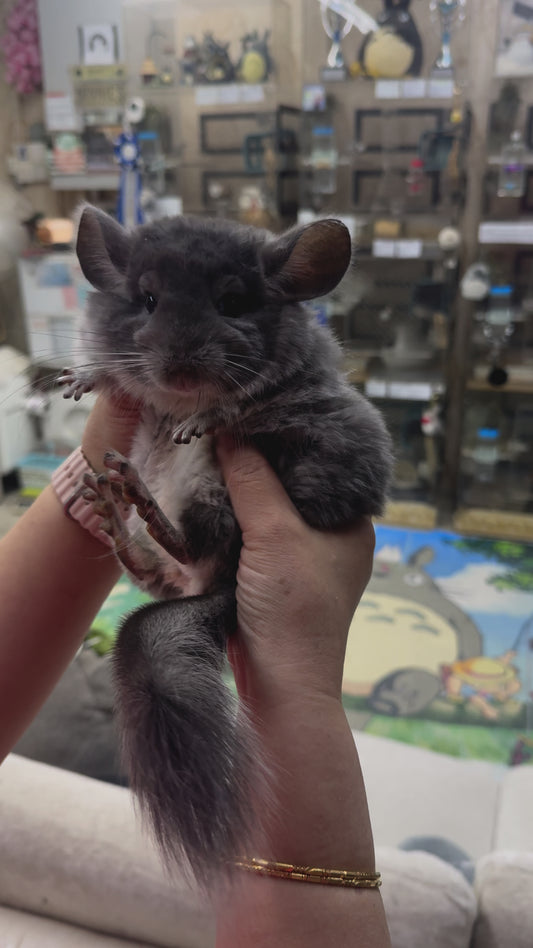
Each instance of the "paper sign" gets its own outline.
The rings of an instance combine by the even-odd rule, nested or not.
[[[396,241],[395,254],[398,258],[407,259],[414,259],[422,256],[423,244],[421,240],[415,239],[404,239]]]
[[[441,78],[432,79],[430,78],[427,85],[427,93],[428,97],[437,99],[441,98],[448,99],[452,99],[454,94],[454,82],[452,78]]]
[[[368,379],[365,384],[365,394],[371,398],[382,398],[386,397],[387,391],[387,382],[383,379]]]
[[[402,88],[403,97],[412,99],[417,98],[424,98],[426,95],[426,81],[423,79],[414,78],[416,79],[408,79],[403,81]]]
[[[206,85],[201,85],[195,88],[195,101],[197,106],[207,106],[230,105],[242,103],[259,103],[264,101],[264,90],[262,84],[234,84]]]
[[[52,131],[73,131],[78,129],[78,122],[73,100],[71,96],[63,93],[50,93],[45,96],[45,118],[48,129]]]
[[[432,395],[432,387],[430,383],[416,382],[389,382],[387,394],[390,399],[421,401],[429,401]]]
[[[396,80],[377,80],[375,83],[375,95],[376,99],[397,99],[401,97],[401,83]]]
[[[372,251],[374,257],[383,257],[390,258],[395,256],[395,241],[381,240],[373,240]]]

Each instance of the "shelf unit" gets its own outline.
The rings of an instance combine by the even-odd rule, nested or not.
[[[390,215],[397,195],[404,189],[410,160],[417,156],[420,138],[449,129],[452,110],[460,103],[467,115],[466,100],[450,96],[454,84],[428,82],[430,64],[438,57],[438,36],[426,10],[413,6],[412,11],[423,39],[426,58],[425,72],[419,79],[391,82],[354,78],[325,83],[326,111],[304,115],[302,150],[305,156],[313,123],[323,122],[335,128],[337,159],[335,192],[313,199],[311,174],[303,168],[303,197],[317,214],[352,215],[356,246],[354,287],[350,301],[350,277],[334,296],[330,321],[346,348],[347,377],[379,405],[392,431],[398,452],[392,499],[387,515],[390,521],[430,527],[442,517],[443,483],[451,494],[451,479],[445,473],[444,409],[448,403],[451,336],[455,322],[455,293],[459,261],[438,242],[439,233],[448,225],[460,223],[461,211],[450,202],[451,167],[434,168],[425,176],[423,201],[405,199],[400,210]],[[321,82],[320,66],[324,65],[331,42],[322,28],[319,4],[305,5],[302,32],[302,75],[304,86]],[[356,61],[362,38],[354,29],[341,44],[347,64]],[[458,36],[457,59],[462,72],[468,67],[468,30]],[[433,435],[424,434],[422,422],[428,411],[437,413],[437,401],[441,407],[442,421],[437,421]],[[392,216],[401,219],[401,232],[388,232],[375,224]],[[378,0],[364,8],[374,17],[383,7]]]
[[[477,532],[533,538],[533,500],[518,482],[527,479],[526,466],[503,459],[506,488],[477,506],[465,490],[465,461],[472,438],[467,424],[477,402],[489,420],[492,402],[503,405],[510,428],[509,414],[533,393],[533,351],[515,352],[508,367],[509,379],[498,391],[484,376],[487,351],[480,347],[480,325],[474,305],[461,297],[458,279],[475,260],[501,258],[513,264],[509,282],[521,281],[528,262],[515,263],[533,244],[533,201],[489,201],[487,184],[498,170],[500,156],[489,149],[488,122],[504,80],[493,78],[500,10],[498,0],[470,0],[467,20],[453,40],[457,82],[454,99],[432,98],[444,91],[413,80],[397,83],[349,79],[327,85],[328,111],[336,130],[339,159],[336,193],[323,199],[318,213],[352,212],[355,219],[360,277],[349,316],[331,320],[349,349],[346,360],[349,378],[379,404],[397,435],[398,406],[405,405],[405,429],[410,432],[409,419],[416,416],[415,392],[441,397],[444,411],[444,433],[435,439],[439,464],[438,478],[427,486],[426,496],[414,503],[409,489],[395,489],[391,513],[392,522],[439,523]],[[431,214],[403,213],[403,238],[420,239],[420,253],[416,263],[397,252],[397,236],[374,242],[371,226],[383,211],[370,189],[393,170],[403,172],[421,134],[428,136],[446,126],[446,113],[459,106],[468,125],[461,156],[463,202],[459,207],[446,199],[447,182],[435,175],[430,193]],[[373,326],[376,336],[391,325],[390,317],[380,326],[387,288],[394,321],[404,326],[413,317],[403,289],[421,278],[422,265],[428,280],[446,279],[449,290],[445,329],[449,338],[432,365],[434,385],[429,387],[419,364],[411,367],[411,398],[399,399],[395,394],[409,394],[404,378],[390,358],[390,336],[385,331],[369,345],[368,326]],[[319,82],[316,63],[323,63],[330,43],[321,27],[319,10],[309,7],[304,32],[303,82]],[[517,122],[531,151],[525,163],[533,168],[533,77],[517,79],[522,100]],[[425,80],[439,44],[427,11],[411,7],[425,46]],[[440,229],[451,223],[459,226],[462,238],[456,271],[436,238]],[[347,63],[356,60],[360,38],[353,31],[342,44]],[[398,126],[384,134],[383,127],[392,119]],[[509,485],[516,478],[514,510]],[[368,3],[368,12],[375,15],[381,5]],[[491,510],[490,519],[478,512]],[[486,168],[487,175],[472,170]]]
[[[239,214],[238,196],[244,184],[265,185],[264,168],[246,169],[241,144],[243,137],[279,131],[280,106],[292,115],[300,149],[287,167],[276,152],[276,180],[294,186],[297,178],[300,209],[313,214],[333,214],[350,220],[357,250],[355,272],[330,302],[331,323],[345,345],[349,379],[378,401],[396,431],[401,407],[409,426],[438,397],[442,404],[442,432],[434,437],[439,471],[416,502],[409,490],[397,489],[394,504],[415,522],[419,518],[459,526],[469,521],[463,488],[469,402],[516,404],[533,393],[533,367],[530,381],[527,368],[533,357],[527,345],[509,365],[509,381],[497,391],[484,378],[486,354],[480,347],[476,307],[458,293],[459,277],[479,258],[490,261],[496,272],[516,283],[524,299],[533,249],[533,197],[519,206],[498,203],[489,187],[501,160],[487,140],[488,121],[504,80],[494,78],[499,12],[499,0],[468,0],[467,19],[452,41],[459,96],[449,81],[434,83],[428,78],[440,44],[427,4],[411,5],[423,41],[425,61],[421,78],[393,82],[351,78],[325,84],[329,100],[324,118],[335,128],[337,158],[335,192],[309,198],[310,172],[308,134],[318,115],[300,115],[302,86],[319,83],[331,42],[322,29],[319,4],[305,0],[232,0],[226,5],[213,0],[98,1],[89,21],[119,20],[119,40],[129,67],[128,95],[140,95],[168,119],[171,142],[168,156],[186,212]],[[271,29],[270,46],[275,67],[267,81],[253,85],[238,82],[183,85],[178,64],[190,34],[199,40],[207,27],[220,41],[229,41],[232,60],[238,57],[240,38],[248,31]],[[402,235],[379,232],[375,222],[387,216],[420,138],[449,128],[450,115],[458,104],[469,117],[467,150],[459,153],[459,171],[434,169],[427,180],[427,207],[402,208]],[[58,43],[48,24],[59,24],[63,59],[56,57],[49,80],[59,89],[78,52],[72,48],[72,34],[86,4],[74,0],[66,17],[61,17],[62,0],[38,0],[48,11],[44,43]],[[175,51],[173,79],[168,86],[144,85],[140,78],[146,53],[147,30],[153,20],[166,25],[164,33]],[[82,192],[101,193],[108,201],[117,185],[117,172],[53,178],[52,187],[73,205]],[[443,319],[413,322],[413,287],[434,283],[446,288],[446,302],[433,308]],[[433,360],[413,360],[408,372],[405,363],[408,334],[395,363],[394,338],[414,325],[420,330],[418,342],[439,337]],[[522,97],[516,125],[524,130],[533,175],[533,77],[516,79]],[[457,260],[438,243],[439,231],[451,223],[460,227],[461,243]],[[347,62],[356,62],[362,38],[354,29],[342,43]],[[288,223],[295,199],[286,207],[277,188],[278,227]],[[465,199],[460,207],[450,199],[450,177]],[[375,16],[382,8],[382,0],[367,0],[368,12]],[[226,195],[225,201],[212,200],[214,181]],[[423,453],[415,461],[424,471],[424,443],[416,434]],[[519,535],[530,514],[526,503]],[[212,115],[220,120],[213,138]],[[383,195],[383,178],[391,191]]]

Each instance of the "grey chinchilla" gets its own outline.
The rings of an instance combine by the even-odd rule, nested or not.
[[[106,459],[110,474],[92,480],[85,494],[106,517],[117,555],[128,574],[157,600],[127,616],[119,631],[114,660],[118,718],[130,780],[168,862],[184,861],[202,883],[209,883],[229,861],[248,851],[261,818],[254,808],[265,766],[244,707],[238,707],[222,677],[226,643],[236,626],[235,581],[241,537],[216,460],[212,433],[223,428],[265,454],[302,517],[314,528],[333,529],[382,512],[391,470],[391,443],[380,414],[342,375],[340,347],[303,302],[333,290],[352,261],[349,231],[337,220],[321,220],[279,235],[227,221],[185,217],[169,218],[128,232],[101,211],[85,205],[78,224],[77,251],[82,270],[92,286],[82,332],[84,364],[64,373],[65,395],[77,398],[92,388],[123,391],[142,405],[142,420],[128,461],[111,452]],[[126,523],[116,502],[119,496],[132,505]]]

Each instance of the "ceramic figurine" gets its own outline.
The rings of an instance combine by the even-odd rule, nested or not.
[[[198,44],[193,36],[187,36],[184,46],[183,54],[180,63],[182,82],[186,85],[193,85],[197,80],[197,75],[200,59],[200,52]]]
[[[196,81],[211,83],[222,83],[234,81],[235,76],[235,69],[228,54],[229,43],[224,44],[217,42],[212,33],[206,32],[199,50],[199,61],[197,71]]]
[[[401,78],[407,76],[418,76],[421,72],[423,57],[422,42],[414,20],[409,10],[410,0],[385,0],[384,9],[378,17],[378,28],[364,38],[359,55],[359,62],[364,75],[374,78]]]
[[[237,77],[241,80],[248,83],[258,83],[265,82],[269,77],[272,71],[272,61],[268,47],[268,39],[271,31],[266,31],[261,39],[258,32],[255,30],[241,38],[242,52],[236,71]]]

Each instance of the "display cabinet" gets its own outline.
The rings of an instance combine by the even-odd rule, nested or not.
[[[292,7],[286,0],[258,0],[252,4],[242,0],[221,4],[213,0],[185,2],[124,0],[123,15],[131,94],[141,95],[152,109],[166,114],[170,120],[174,153],[178,153],[177,187],[186,212],[255,217],[276,226],[294,218],[297,206],[296,131],[293,110],[298,104],[299,83],[293,46]]]
[[[81,0],[74,0],[64,17],[56,0],[38,0],[43,40],[43,65],[47,126],[53,141],[52,188],[71,197],[62,199],[66,213],[86,193],[105,206],[113,207],[121,181],[114,145],[123,128],[129,102],[142,99],[146,112],[136,125],[146,194],[178,196],[187,212],[241,214],[260,205],[273,225],[294,218],[298,197],[298,177],[293,158],[296,151],[296,130],[291,111],[299,102],[298,62],[293,49],[293,6],[286,0],[237,0],[221,5],[215,0],[115,0],[91,5]],[[58,53],[56,23],[60,24],[61,47]]]
[[[459,325],[454,344],[464,385],[456,387],[457,478],[453,524],[461,531],[533,540],[533,429],[532,425],[533,395],[533,204],[530,196],[533,164],[532,113],[533,91],[533,60],[516,59],[518,38],[524,27],[524,10],[505,1],[492,1],[479,17],[485,36],[485,57],[472,83],[480,130],[471,157],[481,171],[470,192],[467,218],[469,253],[464,263],[459,304]]]
[[[316,3],[305,4],[302,31],[303,98],[302,103],[300,221],[327,214],[339,215],[352,229],[355,251],[353,268],[326,303],[327,317],[343,345],[348,376],[381,408],[394,438],[396,453],[392,501],[387,512],[388,520],[432,527],[441,516],[450,367],[450,342],[454,326],[460,254],[460,232],[467,179],[467,154],[470,132],[469,100],[448,71],[434,72],[440,49],[438,23],[431,20],[428,9],[412,2],[410,14],[418,39],[413,49],[414,74],[363,76],[368,50],[378,32],[385,5],[377,0],[365,4],[365,11],[375,20],[375,29],[364,38],[359,28],[348,31],[337,53],[337,67],[332,69],[328,57],[335,42],[335,13]],[[458,74],[466,68],[467,29],[453,42]]]
[[[506,0],[413,0],[400,3],[367,0],[350,31],[335,19],[335,9],[315,0],[229,0],[120,0],[92,5],[76,0],[61,17],[60,0],[38,0],[47,24],[42,33],[49,128],[70,118],[48,94],[55,92],[86,118],[82,148],[86,164],[81,172],[52,176],[53,186],[71,190],[61,209],[67,214],[81,197],[89,195],[111,209],[116,204],[117,167],[98,165],[121,123],[125,102],[142,97],[147,109],[141,126],[149,189],[170,199],[169,210],[228,216],[275,229],[329,214],[342,218],[352,232],[354,264],[336,291],[315,304],[318,319],[327,319],[342,343],[348,377],[381,407],[395,439],[397,459],[388,518],[400,523],[456,525],[457,529],[533,538],[530,472],[532,443],[529,427],[533,391],[533,59],[522,40],[529,7]],[[95,72],[86,55],[94,22],[108,25],[114,75]],[[483,296],[472,296],[472,276],[486,286]],[[516,162],[504,160],[513,146]]]

